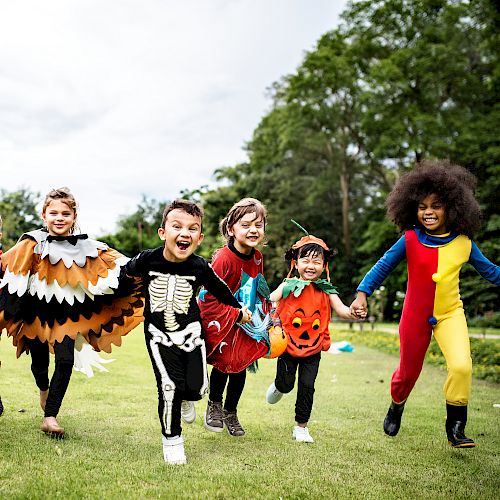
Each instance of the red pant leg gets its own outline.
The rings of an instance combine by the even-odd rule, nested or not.
[[[430,343],[432,327],[428,322],[428,318],[423,315],[419,315],[411,314],[403,314],[399,327],[400,343],[400,362],[392,377],[391,386],[391,395],[394,402],[400,403],[406,400],[414,386],[421,372],[426,352]]]

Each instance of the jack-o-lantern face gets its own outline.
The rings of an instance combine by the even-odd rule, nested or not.
[[[311,355],[322,350],[325,337],[328,333],[330,317],[330,299],[328,295],[311,284],[303,288],[300,295],[296,296],[292,293],[280,301],[278,305],[277,312],[282,322],[283,328],[288,335],[289,340],[287,348],[287,352],[293,356],[302,357]]]
[[[308,316],[307,315],[303,308],[298,308],[292,313],[291,324],[287,331],[289,335],[291,343],[299,350],[316,347],[320,339],[321,313],[318,309]]]

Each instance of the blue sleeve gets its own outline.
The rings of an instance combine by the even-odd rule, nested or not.
[[[472,246],[469,262],[477,271],[481,276],[496,286],[500,286],[500,267],[494,264],[483,255],[477,246],[473,241]]]
[[[405,238],[403,235],[377,262],[365,276],[358,287],[356,291],[363,291],[369,296],[377,289],[392,271],[406,256],[406,249]]]

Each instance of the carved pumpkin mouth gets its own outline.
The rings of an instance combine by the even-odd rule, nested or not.
[[[304,349],[313,347],[317,345],[320,339],[320,336],[318,335],[312,344],[297,344],[294,340],[292,336],[293,335],[289,335],[290,340],[293,345],[297,348],[300,349]],[[301,338],[306,337],[304,338],[309,338],[309,336],[306,331],[299,337]]]

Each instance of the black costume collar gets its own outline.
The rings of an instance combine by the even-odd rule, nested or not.
[[[243,260],[247,260],[248,261],[252,259],[255,253],[255,249],[253,247],[252,249],[250,253],[251,254],[244,254],[238,251],[235,247],[233,242],[229,242],[228,244],[228,248],[240,258]]]
[[[88,235],[87,234],[83,234],[64,236],[50,235],[50,233],[47,237],[47,242],[56,241],[68,241],[70,244],[75,245],[77,244],[78,240],[83,240],[88,239]]]

